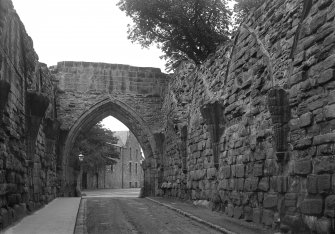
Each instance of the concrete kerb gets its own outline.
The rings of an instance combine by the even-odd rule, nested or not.
[[[193,215],[187,212],[181,210],[172,206],[165,204],[155,200],[148,197],[144,197],[147,199],[153,202],[166,207],[179,213],[196,221],[216,230],[226,234],[237,234],[237,233],[230,231],[224,228],[217,225],[211,223]]]
[[[75,225],[74,234],[87,234],[86,217],[87,208],[86,203],[87,199],[86,199],[82,197],[81,198],[78,211],[77,214],[76,221]]]

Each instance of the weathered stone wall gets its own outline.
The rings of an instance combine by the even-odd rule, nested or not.
[[[162,106],[163,99],[166,92],[167,76],[156,68],[142,68],[125,65],[113,64],[68,61],[66,62],[60,62],[54,67],[52,72],[56,77],[58,89],[57,102],[57,106],[58,118],[61,123],[61,128],[64,133],[64,139],[60,154],[63,155],[61,168],[66,170],[62,172],[65,183],[63,187],[69,186],[72,187],[76,177],[76,172],[71,172],[68,161],[70,154],[70,150],[79,132],[89,128],[107,116],[111,115],[117,118],[121,121],[135,134],[145,153],[149,160],[153,160],[153,165],[156,165],[157,155],[155,142],[153,136],[155,132],[160,132],[162,128],[163,118],[160,111]]]
[[[83,112],[88,110],[92,105],[107,97],[115,98],[128,104],[130,108],[136,110],[141,117],[154,129],[160,127],[162,117],[158,109],[161,107],[161,99],[164,95],[164,89],[167,82],[165,74],[161,73],[160,69],[156,68],[147,68],[133,67],[128,65],[67,61],[69,62],[59,62],[56,68],[56,76],[58,80],[58,88],[64,92],[59,95],[59,118],[62,119],[62,129],[69,129]]]
[[[24,215],[28,211],[32,211],[56,197],[56,164],[55,145],[56,137],[55,107],[54,103],[55,93],[52,77],[45,65],[38,62],[38,58],[33,48],[32,40],[28,36],[22,23],[13,8],[11,1],[7,0],[0,0],[0,7],[0,229],[4,228]]]
[[[330,0],[307,0],[301,1],[282,0],[278,1],[268,1],[254,12],[241,26],[232,44],[221,48],[199,67],[193,69],[192,65],[184,64],[171,80],[165,100],[163,111],[166,115],[163,150],[163,165],[158,176],[162,194],[197,200],[210,200],[213,206],[231,216],[285,231],[289,229],[299,233],[306,233],[311,230],[320,233],[330,233],[334,228],[334,152],[334,101],[335,33],[334,28],[335,2]]]

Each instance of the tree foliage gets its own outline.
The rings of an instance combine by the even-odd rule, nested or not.
[[[87,168],[98,168],[107,165],[111,165],[115,163],[114,159],[119,158],[119,153],[116,149],[116,147],[112,144],[116,144],[118,140],[109,129],[103,128],[101,124],[99,123],[92,127],[89,131],[85,132],[81,132],[77,138],[71,153],[73,160],[78,161],[77,159],[79,154],[83,154],[84,158],[83,165]]]
[[[234,8],[235,18],[234,16],[235,23],[235,27],[239,26],[243,21],[250,13],[253,8],[256,8],[263,4],[266,1],[264,0],[235,0],[236,2],[235,6],[234,4]]]
[[[191,60],[196,64],[199,64],[206,59],[209,54],[215,51],[218,45],[229,41],[229,29],[231,13],[227,6],[227,0],[119,0],[118,4],[119,8],[132,18],[133,24],[128,26],[128,38],[133,42],[137,42],[145,48],[154,43],[158,45],[166,55],[164,57],[168,60],[168,65],[172,65],[184,59]]]

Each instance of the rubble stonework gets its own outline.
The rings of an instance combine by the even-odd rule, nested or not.
[[[31,212],[55,198],[57,185],[56,166],[56,154],[55,147],[57,138],[50,139],[46,135],[46,121],[55,121],[56,116],[54,103],[55,97],[55,87],[52,82],[52,76],[46,66],[38,62],[38,58],[33,48],[31,39],[26,33],[23,25],[9,0],[0,0],[0,7],[0,121],[0,230],[24,216],[27,212]]]
[[[162,195],[195,200],[211,200],[212,207],[236,218],[257,223],[284,231],[291,230],[297,233],[312,231],[319,233],[330,233],[334,228],[333,202],[335,170],[334,157],[334,126],[335,42],[334,20],[335,12],[335,2],[330,0],[304,1],[280,0],[282,1],[268,1],[251,14],[239,29],[231,45],[221,47],[200,66],[195,68],[186,63],[172,76],[162,111],[167,114],[163,159],[163,177],[160,186]],[[177,148],[182,142],[180,137],[184,126],[187,126],[187,167],[183,168],[184,153]],[[216,168],[216,159],[219,164]]]
[[[58,88],[57,103],[58,119],[61,124],[61,130],[63,134],[61,150],[59,157],[62,165],[60,169],[62,176],[62,188],[73,188],[77,172],[71,170],[71,166],[69,160],[71,156],[70,151],[78,134],[82,131],[91,127],[102,119],[111,115],[117,118],[123,122],[137,138],[147,159],[148,164],[153,165],[147,169],[145,173],[148,179],[155,171],[155,166],[159,157],[160,152],[156,149],[154,134],[160,131],[163,122],[163,118],[160,111],[166,91],[167,79],[167,75],[163,73],[157,68],[143,68],[117,64],[64,61],[57,64],[53,69]],[[149,193],[154,193],[154,187],[148,183],[146,187]],[[65,191],[66,194],[72,191]]]
[[[141,144],[146,158],[142,164],[144,172],[144,193],[148,195],[160,195],[195,200],[197,204],[209,202],[211,207],[237,219],[251,221],[283,232],[304,233],[330,233],[334,231],[335,215],[335,160],[334,155],[335,133],[333,129],[335,125],[335,33],[334,29],[335,2],[331,0],[291,0],[267,1],[247,18],[237,32],[231,44],[222,46],[200,66],[185,63],[170,77],[154,68],[141,68],[124,65],[82,62],[61,62],[50,70],[39,62],[32,43],[10,0],[0,0],[0,230],[25,214],[52,200],[56,196],[73,195],[78,172],[70,163],[70,151],[78,134],[109,115],[113,115],[127,125]]]

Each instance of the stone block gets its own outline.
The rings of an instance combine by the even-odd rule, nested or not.
[[[235,177],[236,175],[236,165],[231,165],[231,177]]]
[[[230,166],[224,166],[223,169],[223,177],[228,179],[229,178],[231,177],[231,170]]]
[[[216,178],[216,170],[217,172],[216,168],[211,168],[207,169],[207,179],[212,179]]]
[[[314,115],[310,112],[309,112],[302,114],[299,119],[299,126],[302,127],[306,127],[310,125],[311,125],[312,121],[312,116]]]
[[[285,196],[285,201],[284,203],[285,207],[296,207],[297,200],[297,196],[298,197],[296,193],[286,193]]]
[[[307,189],[308,193],[313,194],[314,194],[318,193],[317,182],[318,184],[317,176],[315,175],[308,175],[307,180]]]
[[[313,198],[308,199],[308,198],[304,200],[303,200],[301,204],[300,205],[300,209],[302,214],[309,215],[318,215],[322,214],[323,202],[322,198]]]
[[[242,217],[243,211],[243,207],[239,206],[235,206],[234,209],[234,218],[239,219],[243,218]]]
[[[317,175],[318,191],[320,193],[326,193],[330,191],[331,187],[331,176],[328,174]]]
[[[265,159],[264,175],[269,176],[277,175],[278,171],[279,171],[279,167],[275,159],[267,159],[266,161]]]
[[[276,194],[266,194],[264,195],[263,206],[265,208],[273,208],[277,207],[278,201],[278,195]]]
[[[236,177],[244,177],[245,173],[245,165],[243,164],[237,164],[236,167]]]
[[[262,210],[259,208],[253,208],[253,216],[252,220],[253,222],[258,224],[261,223],[262,214]]]
[[[239,191],[243,191],[244,187],[244,180],[246,179],[242,178],[238,178],[240,179],[237,179],[237,184],[236,189]]]
[[[269,179],[268,177],[265,177],[261,178],[258,185],[258,189],[261,191],[264,191],[265,192],[269,190]]]
[[[262,223],[267,226],[272,226],[274,219],[274,211],[266,209],[263,209],[262,219]]]
[[[249,192],[254,191],[256,191],[258,187],[258,177],[249,177],[251,178],[246,178],[245,181],[244,186],[244,190]]]
[[[322,157],[317,157],[314,161],[314,171],[316,174],[327,173],[333,173],[335,170],[335,157],[333,156],[326,156]]]
[[[218,189],[220,190],[224,190],[228,189],[228,180],[226,179],[222,179],[224,180],[219,181]]]
[[[317,109],[322,107],[324,105],[324,101],[322,99],[318,99],[314,101],[309,103],[308,104],[308,109],[311,111],[313,111]]]
[[[228,204],[227,208],[226,209],[226,213],[228,216],[233,217],[234,215],[234,206],[232,204]]]
[[[316,233],[319,234],[329,234],[333,233],[332,227],[332,223],[330,219],[323,217],[319,219],[318,219],[315,224]]]
[[[244,219],[247,221],[252,221],[253,219],[253,209],[249,206],[245,206],[243,210],[244,215]]]
[[[17,199],[17,197],[18,199],[17,194],[10,194],[12,195],[8,195],[8,204],[11,206],[13,206],[19,202]]]
[[[255,177],[262,176],[263,176],[263,164],[254,164],[253,173],[253,174]]]
[[[294,149],[300,150],[303,149],[309,148],[312,144],[312,137],[306,137],[308,138],[304,138],[297,141],[294,145]]]
[[[325,70],[332,67],[335,67],[335,54],[333,54],[330,56],[325,60],[324,61],[322,64],[323,64],[323,69]]]
[[[334,218],[335,216],[335,195],[329,195],[331,196],[327,196],[325,200],[325,208],[324,215],[330,217]]]
[[[324,116],[326,119],[327,120],[334,119],[335,117],[335,104],[331,104],[333,105],[328,105],[324,107]],[[327,135],[320,139],[326,142],[324,143],[326,143],[330,140],[329,137],[332,137],[332,134],[335,134],[335,133],[331,133],[327,134],[324,135]],[[333,141],[330,142],[333,142],[335,140],[333,139],[332,139]]]
[[[7,183],[4,183],[0,184],[0,195],[5,195],[6,194],[8,190],[7,187]]]
[[[306,76],[306,72],[304,71],[300,71],[302,72],[295,73],[295,74],[291,76],[290,80],[290,84],[293,85],[294,85],[304,80],[305,80]]]
[[[2,223],[2,228],[4,228],[8,227],[11,223],[10,220],[11,222],[10,216],[9,218],[10,214],[7,209],[3,208],[1,208],[0,211],[0,215]]]
[[[302,175],[306,175],[311,173],[312,169],[312,165],[310,160],[301,160],[299,161],[295,161],[294,168],[294,170],[295,174]]]
[[[317,81],[320,84],[322,84],[330,81],[334,79],[335,76],[334,69],[328,69],[324,71],[323,71]]]
[[[254,156],[256,160],[264,160],[266,157],[266,152],[264,151],[259,151],[255,152]]]
[[[286,193],[287,191],[288,182],[288,178],[285,176],[278,176],[276,179],[277,184],[276,185],[276,191],[280,193]]]

